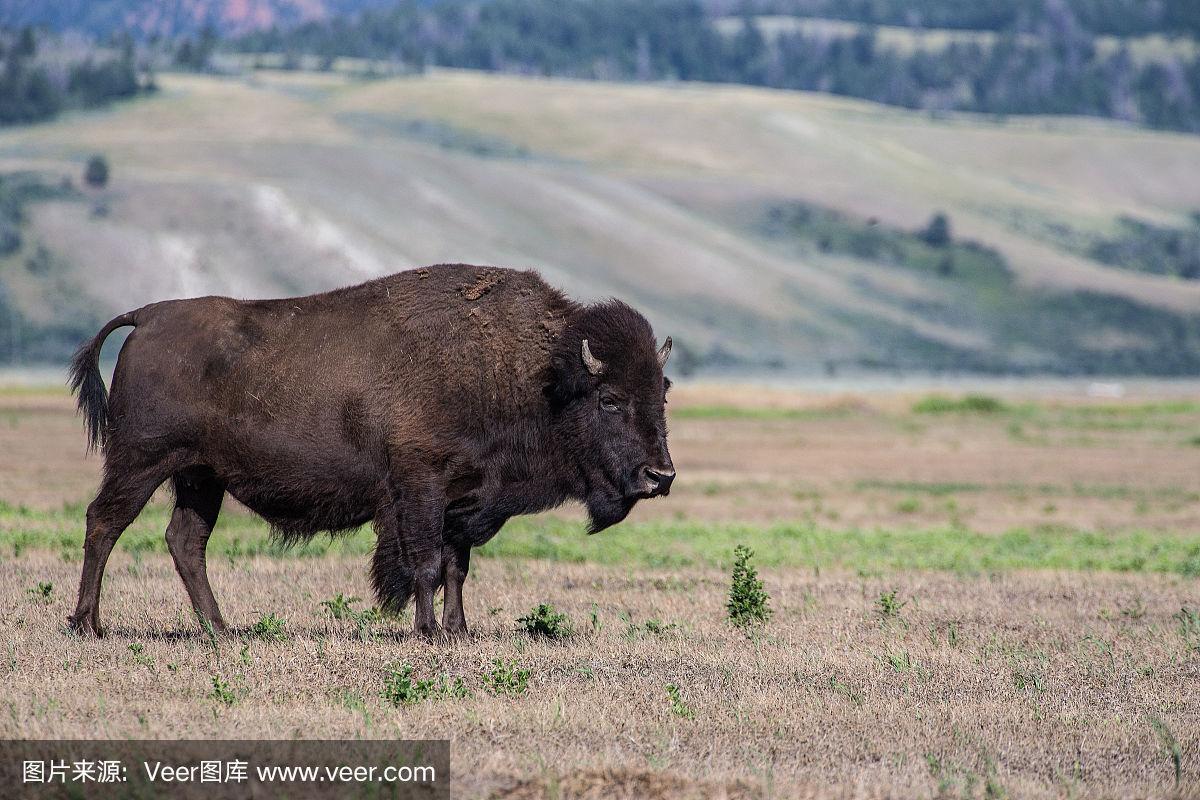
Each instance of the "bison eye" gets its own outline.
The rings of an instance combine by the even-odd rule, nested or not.
[[[616,413],[620,411],[620,407],[611,396],[602,396],[600,399],[600,406],[602,410],[612,413]]]

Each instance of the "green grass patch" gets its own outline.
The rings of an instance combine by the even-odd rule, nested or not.
[[[729,553],[740,542],[753,546],[758,564],[765,567],[849,567],[865,570],[888,569],[919,569],[971,572],[1035,569],[1150,572],[1200,575],[1200,541],[1186,534],[1142,531],[1098,532],[1055,526],[1015,529],[1003,534],[983,534],[952,527],[911,530],[864,529],[845,531],[827,530],[803,523],[785,523],[763,526],[735,523],[701,523],[669,521],[628,524],[594,537],[580,536],[578,523],[542,519],[515,522],[479,552],[486,557],[513,557],[656,567],[710,566],[729,568]]]
[[[818,420],[849,416],[853,410],[848,408],[824,408],[810,409],[788,408],[751,408],[728,405],[714,404],[677,407],[668,406],[669,418],[684,420]]]
[[[874,480],[862,480],[855,483],[855,489],[860,491],[869,490],[877,490],[890,491],[908,494],[921,494],[940,497],[961,493],[969,493],[986,491],[988,487],[981,484],[971,483],[940,482],[888,481]]]
[[[289,638],[285,630],[286,620],[272,613],[268,613],[261,616],[251,629],[251,635],[256,638],[271,641],[283,641]]]
[[[568,638],[573,634],[574,628],[573,624],[569,617],[565,614],[557,612],[551,604],[541,603],[526,615],[518,618],[516,622],[528,635],[550,639],[563,639]]]
[[[389,665],[385,678],[381,697],[390,704],[397,707],[409,706],[432,700],[470,697],[470,692],[463,677],[452,677],[444,672],[432,678],[417,678],[413,665],[405,663]]]
[[[1200,404],[1184,401],[1167,403],[1141,404],[1125,406],[1074,406],[1061,409],[1057,414],[1048,417],[1049,422],[1063,428],[1090,431],[1142,431],[1151,430],[1167,432],[1195,428],[1197,421],[1196,416],[1200,416]]]
[[[507,696],[518,696],[526,693],[532,670],[518,666],[516,662],[512,660],[507,661],[498,658],[493,660],[491,669],[483,675],[483,684],[486,690],[496,695]]]
[[[987,395],[969,394],[961,397],[955,398],[939,395],[931,395],[923,398],[915,403],[912,409],[914,413],[923,414],[964,413],[980,413],[989,414],[1007,411],[1009,407],[999,399]]]
[[[479,557],[533,559],[630,567],[671,568],[698,566],[731,569],[731,554],[739,543],[752,547],[759,567],[842,567],[868,571],[921,569],[971,573],[1025,569],[1142,572],[1200,576],[1200,541],[1191,533],[1141,530],[1093,531],[1054,525],[1015,529],[1002,534],[984,534],[952,526],[897,530],[883,529],[830,530],[802,521],[766,525],[668,520],[623,524],[596,536],[586,536],[582,521],[550,516],[515,518],[495,539],[476,551]],[[209,545],[209,564],[234,563],[246,557],[308,558],[326,555],[367,556],[375,544],[369,527],[334,538],[322,534],[307,544],[286,548],[270,540],[268,526],[244,513],[223,515]],[[27,549],[58,550],[75,559],[83,543],[82,511],[26,514],[0,513],[0,557],[12,557]],[[155,507],[144,513],[117,546],[126,553],[166,553],[163,535],[167,520],[166,507]]]

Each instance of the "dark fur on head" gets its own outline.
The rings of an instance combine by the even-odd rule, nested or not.
[[[564,444],[576,451],[573,461],[578,467],[580,484],[577,496],[585,502],[591,519],[589,531],[593,534],[623,520],[639,499],[646,495],[637,486],[644,465],[672,466],[666,447],[665,393],[669,385],[662,374],[652,328],[642,315],[622,301],[611,300],[579,310],[559,339],[550,360],[554,378],[551,391]],[[596,375],[585,364],[582,347],[586,339],[591,354],[603,365]],[[615,404],[617,411],[604,411]]]

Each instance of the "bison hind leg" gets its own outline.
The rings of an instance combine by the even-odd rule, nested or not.
[[[391,613],[398,613],[404,610],[415,592],[415,573],[402,562],[395,538],[380,536],[374,551],[372,566],[372,584],[381,610]]]

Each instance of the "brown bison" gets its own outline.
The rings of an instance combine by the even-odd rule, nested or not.
[[[439,586],[446,587],[442,628],[453,635],[467,631],[461,596],[472,547],[488,542],[511,516],[546,510],[573,499],[586,504],[592,533],[622,521],[638,500],[667,494],[676,473],[666,445],[664,367],[672,346],[669,336],[657,351],[651,327],[642,315],[618,300],[582,306],[546,284],[535,272],[463,265],[442,265],[400,273],[334,292],[261,302],[212,297],[155,303],[115,318],[76,353],[70,374],[93,446],[103,446],[104,474],[96,499],[89,505],[78,606],[69,621],[74,630],[101,635],[98,607],[103,571],[113,545],[160,485],[170,480],[176,503],[166,534],[167,546],[196,611],[218,631],[225,627],[206,574],[205,549],[226,492],[269,522],[277,536],[288,543],[373,522],[377,537],[371,574],[381,606],[398,611],[415,595],[415,632],[428,637],[438,631],[432,600]],[[133,326],[115,368],[110,397],[96,363],[105,337],[122,326]]]

